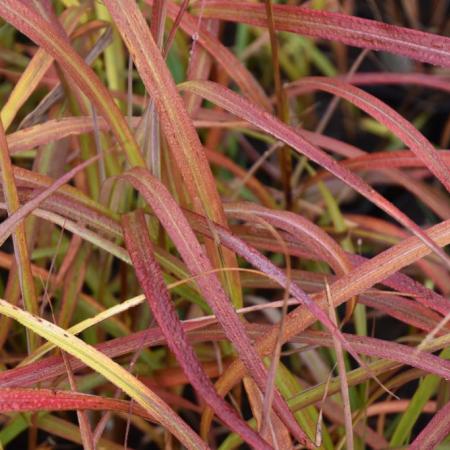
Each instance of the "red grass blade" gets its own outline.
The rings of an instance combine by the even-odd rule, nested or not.
[[[136,414],[149,420],[154,420],[146,410],[137,404],[126,401],[91,395],[76,392],[45,389],[15,388],[0,388],[0,410],[2,413],[7,412],[29,412],[46,410],[51,411],[90,410],[110,410],[119,412]]]
[[[360,73],[354,74],[345,80],[346,81],[351,84],[362,85],[369,85],[388,84],[401,85],[412,84],[424,87],[432,88],[437,90],[441,90],[450,94],[450,80],[448,77],[444,77],[421,73],[370,73],[366,72],[364,73]]]
[[[296,6],[274,5],[274,20],[276,29],[282,31],[288,31],[302,35],[316,37],[339,42],[352,46],[385,51],[405,56],[412,59],[446,67],[450,67],[450,38],[360,18],[338,13],[321,11]],[[202,11],[203,16],[266,27],[267,23],[264,5],[256,3],[231,1],[227,0],[221,1],[209,0]]]
[[[147,231],[147,224],[142,212],[123,216],[122,223],[125,242],[138,278],[153,314],[163,333],[171,350],[175,355],[191,383],[197,391],[230,429],[240,434],[243,439],[256,448],[269,449],[272,447],[246,424],[236,413],[216,392],[213,385],[205,373],[192,347],[188,342],[180,321],[171,300],[160,269],[153,254],[153,247]]]
[[[340,164],[347,166],[348,168],[362,170],[371,168],[376,169],[403,168],[414,168],[426,166],[420,158],[412,152],[408,150],[398,150],[396,151],[387,151],[373,152],[369,154],[363,154],[360,156],[341,161]],[[450,167],[450,150],[438,150],[438,152],[445,165]],[[330,176],[327,172],[325,173],[318,174],[317,179],[322,179],[327,178]]]
[[[437,414],[435,414],[431,420],[409,447],[410,450],[434,450],[450,433],[450,401],[445,406],[441,408]]]
[[[450,377],[450,363],[443,359],[428,352],[437,351],[447,344],[441,340],[440,344],[435,344],[425,351],[418,351],[416,348],[396,343],[373,338],[345,334],[344,336],[359,353],[414,367],[446,379]],[[0,387],[5,388],[30,386],[57,378],[66,372],[62,356],[52,356],[30,364],[5,371],[0,373]],[[111,358],[123,356],[137,350],[143,346],[155,346],[164,345],[167,341],[159,327],[154,327],[149,329],[126,336],[118,338],[96,345],[95,348]],[[206,318],[201,320],[182,322],[182,328],[190,343],[197,343],[223,340],[227,336],[221,328],[214,324],[216,319]],[[291,337],[289,341],[305,344],[333,347],[333,337],[328,333],[312,331],[305,331],[298,335]],[[255,339],[263,338],[271,329],[270,325],[248,324],[246,329],[250,336]],[[72,357],[68,357],[71,367],[75,370],[85,367],[84,363]],[[170,381],[161,382],[162,386],[173,386]]]

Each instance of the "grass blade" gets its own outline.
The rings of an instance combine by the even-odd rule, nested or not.
[[[132,414],[137,414],[149,420],[155,420],[145,409],[138,405],[133,405],[126,401],[107,398],[74,392],[47,389],[13,388],[0,388],[0,409],[2,413],[15,411],[20,412],[37,412],[43,410],[54,411],[83,410],[110,410],[119,412],[129,413],[131,408]]]
[[[410,450],[431,450],[436,448],[450,433],[450,402],[446,402],[448,403],[435,414],[431,420],[409,447]]]
[[[169,346],[192,384],[198,392],[224,422],[229,427],[240,434],[249,444],[256,448],[267,449],[271,448],[260,436],[248,427],[230,406],[222,398],[218,396],[212,384],[202,368],[192,347],[188,342],[169,295],[160,269],[153,254],[154,250],[147,231],[147,225],[142,211],[124,216],[122,223],[126,245],[135,268],[139,282],[143,289],[148,302]]]
[[[280,31],[288,31],[302,35],[322,38],[358,47],[385,51],[404,56],[416,60],[446,67],[450,67],[450,38],[360,18],[338,13],[321,11],[296,6],[274,5],[273,11],[275,28]],[[209,0],[203,9],[203,16],[249,24],[263,27],[267,26],[264,5],[260,4],[241,1],[237,5],[237,1],[221,0]],[[198,7],[194,11],[198,11]]]
[[[38,313],[38,306],[36,292],[31,270],[28,246],[24,222],[19,222],[16,230],[13,234],[13,238],[14,252],[16,260],[17,271],[21,292],[25,307],[32,315]],[[1,183],[7,207],[9,217],[0,226],[15,216],[20,209],[19,197],[16,186],[5,133],[0,119],[0,157]],[[37,336],[32,333],[27,332],[28,348],[29,352],[32,352],[38,344]]]

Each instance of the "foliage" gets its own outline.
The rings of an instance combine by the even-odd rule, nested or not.
[[[1,0],[0,5],[0,167],[1,171],[0,278],[0,448],[189,448],[325,449],[446,448],[450,443],[449,395],[450,365],[450,258],[445,248],[450,244],[450,116],[450,38],[446,37],[448,2],[434,0],[430,13],[417,1],[384,3],[346,1],[136,0]]]

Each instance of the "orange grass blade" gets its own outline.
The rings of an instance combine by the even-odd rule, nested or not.
[[[33,276],[31,271],[30,258],[25,228],[25,224],[22,220],[13,234],[14,253],[16,261],[18,277],[23,300],[26,310],[32,314],[37,314],[38,310],[38,306],[36,293]],[[17,211],[21,209],[8,148],[7,140],[1,120],[0,121],[0,155],[1,185],[4,195],[7,207],[9,217],[2,225],[16,215]],[[37,336],[27,331],[28,349],[31,353],[36,347],[38,343]]]

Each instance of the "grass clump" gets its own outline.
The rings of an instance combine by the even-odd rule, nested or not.
[[[0,152],[2,222],[0,226],[0,445],[4,448],[189,448],[326,449],[444,448],[450,444],[449,362],[450,258],[446,249],[450,241],[450,121],[448,117],[450,46],[445,18],[449,5],[436,1],[431,15],[417,2],[388,2],[380,10],[374,2],[278,1],[58,0],[33,1],[3,0],[0,4]]]

